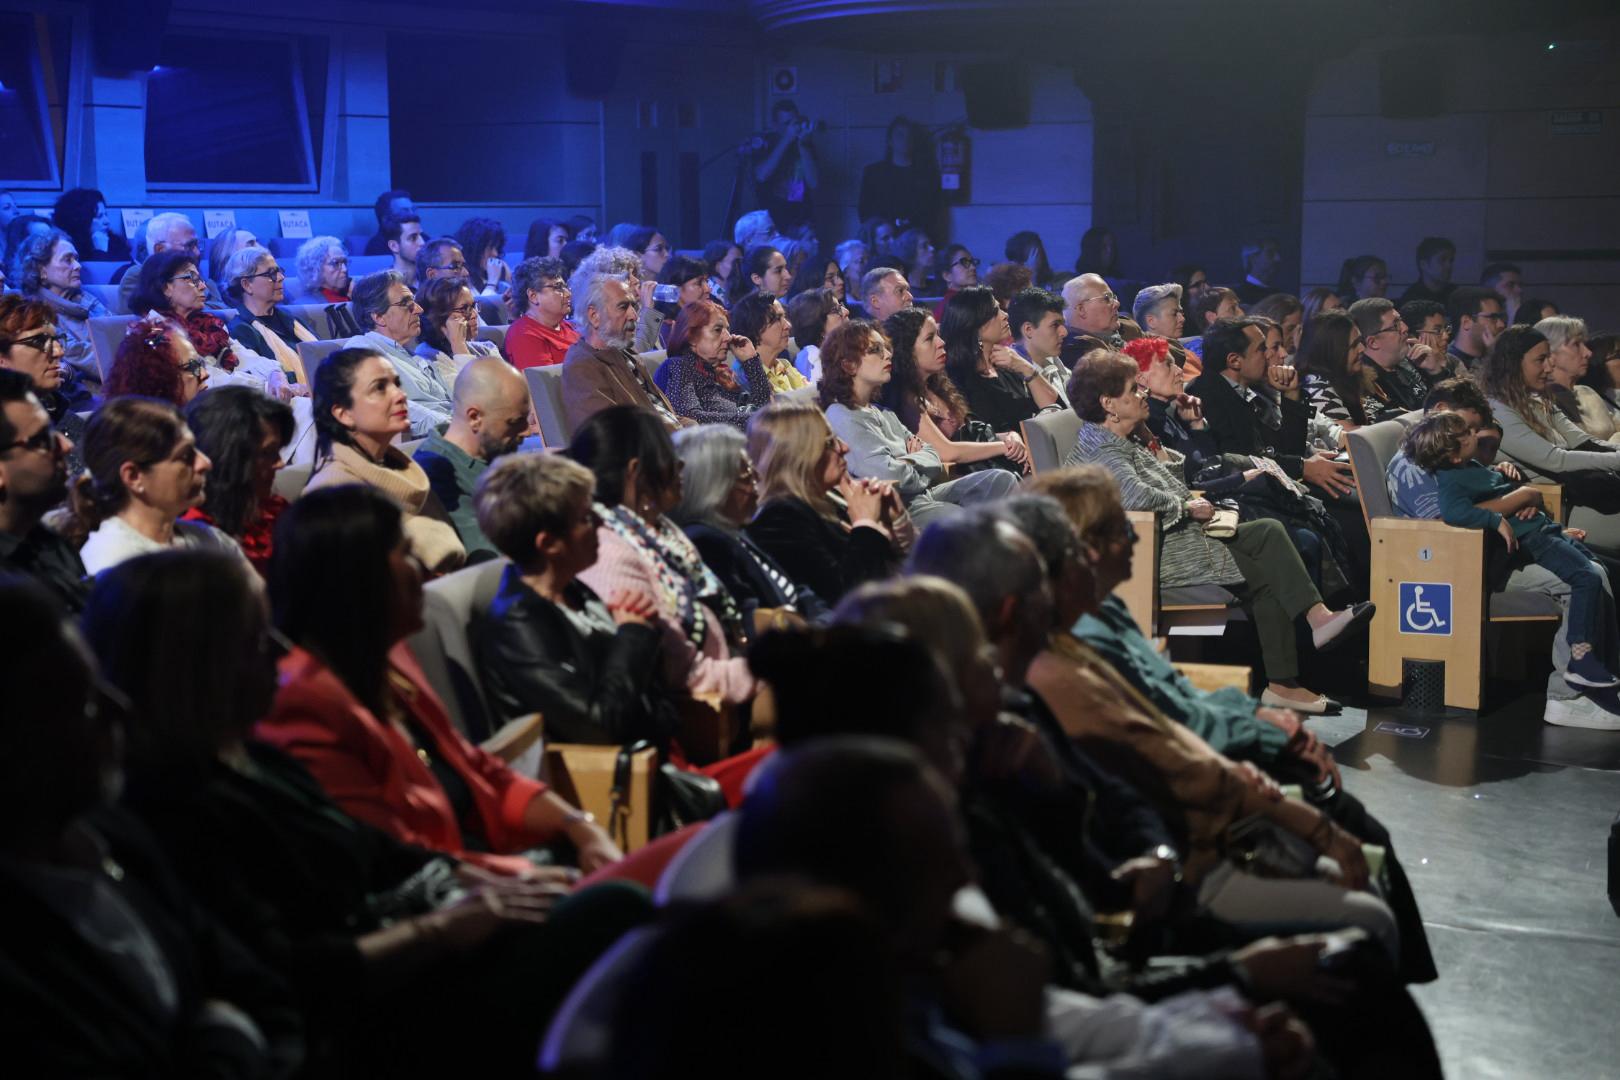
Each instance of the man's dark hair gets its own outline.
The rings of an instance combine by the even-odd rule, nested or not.
[[[1402,319],[1413,333],[1418,332],[1426,321],[1435,314],[1446,315],[1446,306],[1436,301],[1421,299],[1409,301],[1398,309]]]
[[[1396,305],[1386,298],[1376,297],[1369,297],[1354,301],[1346,311],[1364,338],[1379,331],[1385,312],[1396,310]]]
[[[414,212],[401,215],[387,217],[382,224],[381,232],[385,241],[397,242],[401,240],[404,226],[409,223],[421,223],[420,216]]]
[[[1192,303],[1187,315],[1193,322],[1194,328],[1202,330],[1206,316],[1215,312],[1227,297],[1237,298],[1233,290],[1220,286],[1212,286]]]
[[[1227,369],[1227,357],[1235,352],[1240,355],[1247,351],[1249,343],[1246,333],[1247,328],[1260,326],[1255,320],[1245,317],[1233,319],[1221,319],[1212,324],[1204,335],[1203,355],[1206,368],[1219,372]]]
[[[1519,265],[1511,262],[1500,261],[1488,263],[1482,270],[1480,280],[1481,285],[1489,285],[1493,283],[1504,273],[1517,273],[1522,275],[1522,270]]]
[[[1458,328],[1462,317],[1478,317],[1484,302],[1494,301],[1500,304],[1501,298],[1494,290],[1480,286],[1465,286],[1455,289],[1450,295],[1447,302],[1447,311],[1449,322],[1454,329]]]
[[[17,430],[5,415],[3,406],[7,404],[24,402],[36,394],[31,377],[19,371],[8,368],[0,368],[0,447],[17,440]]]
[[[1471,409],[1478,413],[1484,423],[1488,424],[1494,422],[1494,416],[1485,394],[1470,378],[1450,378],[1437,383],[1428,393],[1423,406],[1425,413],[1431,412],[1440,406],[1448,406],[1453,409]]]
[[[374,205],[374,213],[380,229],[384,224],[392,211],[392,202],[399,198],[411,198],[410,192],[402,189],[384,191],[378,197]]]
[[[1015,340],[1022,338],[1022,328],[1025,323],[1039,324],[1047,311],[1062,315],[1064,306],[1061,298],[1045,289],[1030,287],[1019,291],[1009,303],[1008,314],[1010,324]]]
[[[1455,256],[1456,250],[1456,244],[1448,238],[1435,236],[1423,238],[1419,243],[1416,250],[1416,260],[1419,265],[1443,251],[1450,250]]]

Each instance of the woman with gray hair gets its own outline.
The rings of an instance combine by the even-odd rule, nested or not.
[[[14,286],[24,297],[47,304],[52,310],[57,330],[63,337],[63,362],[72,373],[77,387],[62,386],[61,391],[77,409],[77,399],[99,388],[102,378],[90,337],[88,323],[91,318],[108,316],[108,309],[97,297],[81,287],[82,270],[75,245],[64,231],[52,227],[48,232],[29,233],[18,246],[15,261],[17,276]]]
[[[299,247],[295,259],[302,295],[311,302],[344,303],[349,301],[351,281],[348,269],[348,255],[340,240],[334,236],[316,236]]]
[[[307,326],[279,307],[285,296],[285,273],[269,252],[257,247],[245,247],[232,254],[219,272],[219,282],[223,295],[236,306],[236,316],[227,324],[231,337],[255,353],[275,359],[300,385],[308,386],[308,378],[296,347],[299,341],[317,341],[317,335]]]
[[[1533,328],[1546,338],[1550,347],[1550,370],[1543,394],[1575,424],[1595,439],[1617,443],[1616,433],[1620,426],[1620,413],[1593,388],[1582,384],[1593,356],[1587,344],[1588,332],[1585,322],[1578,317],[1555,315],[1536,322]]]
[[[738,605],[752,635],[800,624],[806,619],[820,621],[828,614],[828,607],[812,590],[793,581],[776,561],[742,531],[759,506],[758,476],[747,454],[744,434],[729,425],[708,424],[681,430],[673,436],[676,451],[683,464],[681,500],[670,516],[682,527],[704,561],[725,586]]]

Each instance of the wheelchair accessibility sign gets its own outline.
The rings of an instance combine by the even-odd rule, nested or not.
[[[1447,583],[1399,582],[1399,633],[1450,636],[1452,619],[1452,586]]]

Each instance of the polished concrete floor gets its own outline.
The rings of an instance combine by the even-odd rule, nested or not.
[[[1437,1037],[1448,1076],[1458,1080],[1580,1080],[1620,1077],[1620,923],[1606,895],[1607,837],[1620,807],[1620,733],[1556,728],[1541,722],[1542,695],[1499,693],[1483,714],[1441,718],[1409,716],[1396,709],[1347,710],[1343,716],[1311,722],[1323,738],[1335,742],[1346,788],[1360,797],[1391,831],[1422,908],[1441,979],[1414,991]]]

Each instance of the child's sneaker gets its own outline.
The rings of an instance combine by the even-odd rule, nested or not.
[[[1620,678],[1616,678],[1598,659],[1594,652],[1588,652],[1586,656],[1568,661],[1564,677],[1565,681],[1572,686],[1581,689],[1600,689],[1620,686]]]

